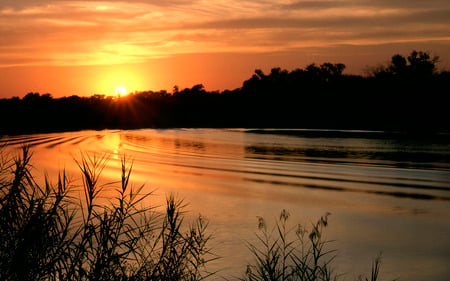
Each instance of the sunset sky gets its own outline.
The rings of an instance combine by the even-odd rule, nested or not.
[[[175,84],[182,88],[201,83],[209,90],[233,89],[241,86],[243,81],[251,76],[254,69],[259,68],[267,72],[277,66],[288,69],[302,68],[311,63],[338,62],[348,65],[345,73],[363,74],[366,67],[388,62],[392,55],[398,53],[406,55],[414,49],[430,52],[440,57],[439,69],[450,69],[450,1],[446,0],[325,0],[309,1],[287,0],[272,1],[258,0],[146,0],[127,2],[116,0],[105,1],[37,0],[32,1],[0,0],[0,97],[23,96],[29,92],[51,93],[54,97],[74,95],[113,94],[116,87],[122,84],[129,91],[171,89]]]

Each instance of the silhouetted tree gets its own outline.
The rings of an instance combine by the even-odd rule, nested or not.
[[[399,54],[392,56],[390,64],[386,67],[380,67],[376,69],[372,73],[374,77],[379,78],[392,77],[404,79],[415,80],[426,80],[433,76],[436,72],[436,65],[439,60],[438,56],[431,57],[427,52],[418,51],[413,50],[410,55],[406,58]]]
[[[27,94],[23,97],[23,100],[29,102],[33,102],[39,100],[40,96],[40,94],[39,93],[35,93],[31,92]]]
[[[8,121],[0,122],[0,134],[11,133],[25,133],[89,129],[191,127],[246,127],[337,128],[399,130],[439,130],[450,131],[448,106],[450,83],[450,72],[437,70],[438,56],[432,57],[427,52],[413,51],[406,57],[399,54],[392,56],[390,63],[374,69],[368,77],[344,74],[345,64],[326,62],[319,65],[313,63],[303,68],[298,68],[291,71],[277,67],[272,68],[267,75],[260,69],[256,69],[251,77],[243,83],[241,88],[219,92],[206,90],[202,83],[181,90],[175,85],[171,94],[165,90],[137,92],[118,99],[101,95],[86,97],[73,96],[54,99],[51,94],[29,93],[22,98],[0,99],[0,119]]]
[[[402,56],[398,54],[396,55],[394,55],[391,60],[391,65],[389,66],[389,70],[392,74],[397,75],[404,75],[406,74],[408,69],[407,67],[407,63],[406,59]]]
[[[409,67],[414,76],[419,77],[428,77],[434,74],[436,70],[436,64],[439,60],[439,56],[434,56],[432,59],[429,54],[421,51],[418,52],[414,50],[408,57]]]
[[[172,92],[173,94],[177,94],[179,91],[179,87],[176,85],[173,86],[173,91]]]

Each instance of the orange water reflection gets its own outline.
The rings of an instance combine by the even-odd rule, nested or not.
[[[34,171],[42,181],[46,172],[52,179],[63,167],[73,179],[75,185],[81,186],[80,173],[74,159],[80,159],[82,154],[104,156],[110,158],[102,175],[102,183],[120,182],[121,159],[125,155],[133,164],[132,181],[135,187],[145,183],[145,191],[154,193],[145,204],[163,205],[166,194],[175,193],[188,203],[189,219],[200,213],[211,220],[210,227],[215,236],[213,249],[223,258],[213,267],[223,269],[223,276],[238,276],[245,271],[245,260],[251,260],[244,242],[254,239],[253,235],[256,230],[256,216],[263,216],[269,219],[277,216],[282,209],[290,210],[293,222],[309,223],[327,212],[332,212],[329,237],[336,240],[334,246],[340,250],[337,263],[341,272],[365,273],[373,257],[383,251],[383,270],[385,279],[399,278],[406,280],[446,280],[439,277],[450,275],[447,263],[450,258],[450,180],[449,149],[446,143],[409,142],[401,144],[399,140],[364,138],[307,137],[275,134],[262,134],[241,130],[197,130],[182,129],[174,130],[95,131],[4,137],[0,141],[7,145],[6,150],[14,154],[22,144],[30,145],[34,154]],[[114,193],[114,185],[110,185],[103,194],[105,200],[110,200]],[[433,265],[432,270],[420,270],[419,265]],[[426,158],[415,159],[418,154]]]

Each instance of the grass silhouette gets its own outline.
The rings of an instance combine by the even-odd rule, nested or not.
[[[260,216],[258,227],[261,233],[257,234],[257,244],[248,243],[248,247],[254,258],[254,263],[248,265],[244,277],[240,280],[245,281],[323,281],[340,280],[342,276],[334,272],[333,261],[336,256],[336,250],[332,249],[328,251],[327,247],[332,241],[324,239],[324,231],[328,223],[328,217],[331,213],[327,213],[322,217],[308,229],[299,224],[294,227],[288,227],[288,220],[290,215],[288,211],[283,210],[280,215],[273,228],[268,231],[266,221]],[[381,264],[381,259],[379,255],[373,262],[370,278],[360,275],[358,281],[377,281]]]
[[[123,158],[122,165],[121,181],[116,191],[116,197],[108,204],[101,204],[98,199],[104,186],[99,183],[99,178],[107,160],[105,157],[96,157],[84,156],[78,163],[83,176],[84,201],[72,196],[70,183],[64,171],[59,175],[58,182],[54,187],[46,180],[44,186],[37,184],[29,171],[31,154],[27,148],[23,148],[21,156],[11,160],[2,157],[0,192],[0,280],[201,280],[209,275],[205,267],[206,263],[214,258],[207,247],[210,236],[206,233],[207,223],[200,216],[192,225],[185,227],[183,219],[183,202],[170,195],[167,199],[165,214],[158,214],[153,207],[145,208],[137,208],[140,203],[152,193],[141,195],[143,186],[133,189],[129,183],[132,167]]]
[[[210,236],[207,231],[208,224],[201,216],[186,226],[183,216],[184,202],[171,195],[167,197],[165,213],[158,213],[154,206],[142,207],[143,200],[153,193],[143,193],[143,185],[135,188],[129,183],[133,164],[122,158],[121,177],[115,189],[115,196],[106,203],[101,203],[100,196],[107,185],[101,184],[100,177],[108,158],[85,155],[77,163],[83,178],[83,197],[73,196],[74,186],[63,171],[59,174],[57,183],[53,186],[47,178],[42,186],[37,183],[30,172],[31,152],[24,146],[20,156],[11,159],[0,152],[0,280],[134,280],[201,280],[218,277],[215,273],[207,270],[207,264],[217,258],[209,247]],[[337,280],[341,277],[333,272],[332,263],[335,257],[335,250],[326,250],[329,241],[323,238],[323,232],[328,223],[328,213],[317,221],[309,230],[301,225],[292,228],[288,228],[289,213],[283,209],[273,229],[269,232],[264,218],[259,218],[258,244],[247,244],[256,261],[248,266],[244,277],[239,279],[248,281],[267,280],[273,281],[282,280],[320,281]],[[380,262],[379,256],[373,263],[370,279],[360,275],[359,281],[378,281]]]

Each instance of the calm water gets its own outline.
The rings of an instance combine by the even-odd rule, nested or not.
[[[177,130],[91,131],[8,137],[0,138],[0,143],[7,144],[5,151],[13,153],[24,144],[32,145],[34,172],[42,178],[46,172],[51,177],[64,167],[77,184],[81,183],[80,174],[73,159],[79,159],[81,153],[109,154],[110,160],[103,174],[105,181],[119,180],[120,156],[125,155],[134,161],[133,181],[137,184],[145,183],[148,191],[155,190],[152,204],[162,204],[166,194],[173,192],[189,203],[188,210],[190,215],[195,216],[200,213],[210,220],[210,229],[215,237],[212,243],[215,253],[222,257],[211,269],[221,268],[220,276],[240,276],[245,270],[245,264],[252,259],[246,248],[246,241],[253,241],[257,226],[257,216],[263,216],[270,222],[285,208],[292,214],[291,222],[309,224],[327,212],[332,213],[326,236],[336,241],[331,246],[338,249],[337,271],[344,273],[347,280],[355,280],[360,273],[369,274],[371,261],[381,251],[383,256],[382,279],[419,280],[450,280],[450,146],[448,136],[435,139],[411,139],[400,135],[375,132],[340,132],[289,130],[283,131],[182,129]]]

